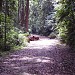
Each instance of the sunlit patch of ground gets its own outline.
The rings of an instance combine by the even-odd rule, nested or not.
[[[31,74],[24,72],[18,75],[38,75],[36,74]]]
[[[16,60],[20,61],[24,61],[24,63],[34,63],[32,64],[36,63],[34,64],[41,63],[52,63],[53,64],[54,63],[54,59],[53,58],[45,57],[42,56],[41,58],[41,56],[37,57],[32,57],[22,56],[24,57],[17,58],[13,58],[8,60],[7,58],[8,62],[4,62],[2,63],[6,64],[10,61],[13,62],[11,61],[16,61]],[[11,64],[10,66],[15,66]]]
[[[60,44],[59,40],[55,39],[52,39],[40,37],[40,39],[36,41],[29,41],[31,42],[27,44],[29,45],[23,49],[10,54],[6,57],[2,58],[0,58],[0,75],[75,75],[75,66],[74,64],[75,60],[74,58],[75,54],[70,54],[68,51],[69,48],[65,47],[67,46],[65,45]]]
[[[44,39],[40,39],[37,41],[30,41],[29,45],[28,43],[28,48],[39,49],[48,48],[49,46],[53,46],[59,44],[60,46],[60,44],[59,40],[55,39],[51,39],[45,38]]]

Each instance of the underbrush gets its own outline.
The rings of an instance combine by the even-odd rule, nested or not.
[[[7,38],[6,36],[7,41],[6,39],[6,44],[4,43],[5,41],[3,37],[1,41],[0,39],[1,44],[0,42],[0,56],[8,54],[10,52],[12,52],[16,50],[19,50],[25,47],[26,45],[27,47],[28,40],[27,35],[28,37],[29,33],[25,33],[20,30],[19,30],[11,29],[13,30],[9,30],[11,31],[7,33]]]

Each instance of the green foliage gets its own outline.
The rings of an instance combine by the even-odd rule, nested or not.
[[[67,39],[67,24],[64,20],[63,22],[59,22],[58,27],[57,25],[58,32],[59,30],[59,35],[61,38],[61,40],[62,38],[65,43]]]
[[[53,17],[51,19],[51,15],[54,10],[54,7],[52,1],[48,0],[30,0],[30,8],[29,21],[29,26],[32,32],[34,31],[34,33],[41,34],[43,35],[44,33],[46,36],[47,32],[44,27],[43,31],[41,28],[41,27],[48,26],[48,25],[52,25],[50,19],[54,20],[52,19]],[[49,19],[46,18],[49,17]],[[33,28],[34,25],[35,28]],[[35,29],[36,29],[36,30],[35,31]]]
[[[57,28],[59,32],[59,36],[60,36],[62,40],[64,40],[66,44],[70,45],[70,47],[74,49],[75,47],[75,38],[74,40],[75,36],[75,21],[74,23],[75,19],[75,10],[74,12],[75,8],[75,1],[73,0],[72,1],[66,0],[61,0],[60,5],[61,3],[61,8],[57,10],[57,14],[56,15],[58,23]]]
[[[7,44],[14,45],[16,45],[16,42],[18,37],[18,33],[14,31],[14,29],[11,30],[9,30],[11,31],[7,33]]]
[[[5,50],[5,51],[10,50],[16,48],[20,48],[22,46],[26,46],[27,39],[26,38],[27,34],[23,34],[23,32],[18,28],[18,23],[15,21],[19,21],[17,20],[18,6],[18,0],[14,1],[16,0],[1,0],[3,5],[2,5],[1,9],[2,9],[0,13],[0,52],[1,50],[4,51]],[[6,40],[5,39],[5,32],[6,34]],[[5,31],[5,26],[6,28],[6,33]],[[7,5],[5,4],[7,1]],[[6,46],[5,44],[5,40],[6,42]],[[22,33],[19,32],[21,31]],[[6,22],[5,20],[6,18]],[[6,48],[6,50],[5,49]]]

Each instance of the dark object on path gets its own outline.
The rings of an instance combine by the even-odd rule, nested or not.
[[[5,45],[7,46],[3,46],[2,50],[3,48],[3,51],[10,51],[11,48],[10,45]]]
[[[32,34],[36,34],[36,28],[33,24],[32,27]]]
[[[38,40],[39,40],[39,37],[37,36],[32,36],[28,37],[28,39],[29,41],[27,42]]]
[[[56,37],[56,35],[53,31],[48,37],[48,38],[53,39],[57,38]]]

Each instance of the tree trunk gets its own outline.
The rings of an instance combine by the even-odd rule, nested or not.
[[[4,48],[6,51],[6,40],[7,42],[6,35],[6,27],[7,29],[6,25],[7,13],[7,9],[6,11],[7,7],[6,9],[7,5],[7,1],[5,1],[5,24],[4,31],[5,29],[4,38]]]
[[[26,11],[25,23],[25,29],[27,33],[28,31],[28,23],[29,11],[29,0],[27,0],[26,4],[25,13]]]
[[[24,10],[24,1],[22,1],[22,6],[21,17],[21,26],[24,26],[24,15],[25,17]]]
[[[2,4],[3,0],[0,0],[0,12],[2,9]]]

